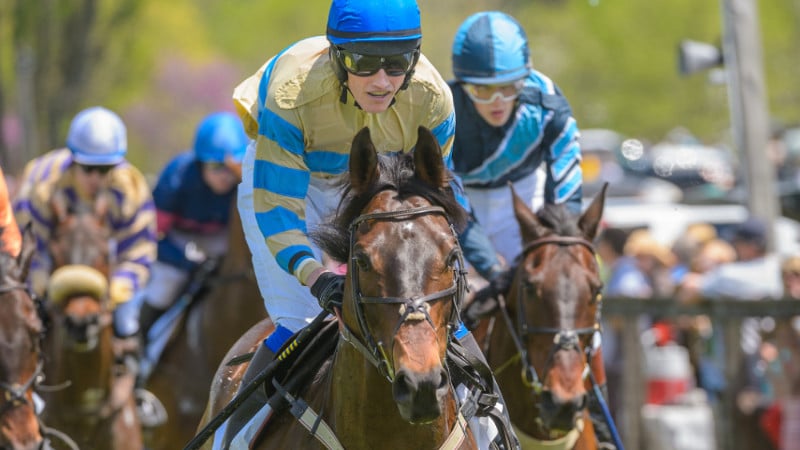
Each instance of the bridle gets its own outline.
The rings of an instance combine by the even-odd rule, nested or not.
[[[380,297],[364,296],[360,290],[358,265],[354,253],[357,226],[365,221],[405,221],[422,215],[439,214],[446,216],[445,210],[438,206],[426,206],[394,211],[370,213],[359,216],[350,224],[350,252],[351,290],[360,331],[364,343],[344,324],[341,328],[341,334],[344,340],[352,345],[376,367],[386,379],[392,382],[395,377],[395,370],[382,341],[377,341],[370,331],[365,317],[364,304],[401,304],[401,316],[394,329],[393,336],[397,333],[403,323],[413,314],[417,317],[420,313],[435,331],[436,327],[429,313],[429,303],[448,297],[452,298],[453,306],[448,324],[448,328],[457,321],[459,307],[466,290],[466,271],[461,250],[456,241],[454,276],[453,284],[447,288],[430,294],[405,298],[399,297]],[[455,229],[450,225],[451,233],[456,237]]]
[[[21,383],[9,383],[4,381],[0,381],[0,388],[4,393],[2,398],[3,402],[0,408],[0,417],[11,409],[28,404],[35,412],[35,407],[28,399],[26,394],[28,390],[35,386],[41,380],[43,369],[43,361],[39,355],[36,368],[28,379]],[[28,286],[22,283],[14,282],[0,288],[0,294],[5,294],[17,290],[28,291]]]
[[[520,282],[517,294],[517,318],[516,325],[511,318],[504,299],[500,296],[499,301],[505,322],[517,349],[517,354],[497,369],[494,373],[499,373],[519,358],[522,366],[521,376],[523,384],[534,391],[538,395],[544,390],[544,384],[538,377],[535,367],[528,357],[527,347],[523,344],[535,334],[554,334],[553,344],[550,349],[547,360],[548,365],[557,352],[561,350],[572,350],[580,352],[580,336],[587,335],[593,335],[600,330],[600,307],[597,308],[594,324],[588,327],[573,329],[533,326],[527,323],[525,308],[525,285]],[[567,246],[578,245],[586,247],[594,257],[596,253],[591,242],[581,237],[552,235],[540,238],[530,242],[524,247],[519,260],[521,260],[534,250],[544,245],[557,245],[562,247]],[[586,350],[584,377],[588,374],[592,348],[588,346]],[[594,298],[598,301],[602,298],[598,289],[594,294]]]

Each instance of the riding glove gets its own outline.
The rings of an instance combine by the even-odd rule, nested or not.
[[[474,329],[482,319],[493,313],[499,305],[497,299],[499,295],[507,296],[514,275],[514,271],[510,269],[504,269],[494,272],[487,286],[476,293],[473,299],[464,309],[461,314],[462,320],[468,329]]]
[[[344,285],[345,276],[336,274],[332,272],[323,272],[317,279],[310,288],[311,293],[318,299],[319,304],[322,308],[330,313],[334,313],[334,308],[341,308],[343,299]]]

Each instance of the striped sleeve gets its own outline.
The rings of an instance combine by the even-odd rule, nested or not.
[[[270,61],[264,69],[257,84],[251,79],[244,81],[237,89],[234,96],[239,112],[246,112],[245,123],[257,123],[256,150],[253,178],[254,211],[259,228],[269,249],[282,269],[288,273],[295,275],[301,283],[305,283],[312,271],[322,265],[315,259],[308,239],[305,218],[305,198],[309,184],[311,172],[305,161],[305,147],[303,131],[294,110],[280,108],[267,95],[270,79],[279,55]],[[253,103],[252,98],[258,99]]]
[[[149,277],[149,269],[157,255],[155,209],[151,193],[144,176],[133,166],[126,164],[112,172],[112,192],[111,221],[112,235],[116,243],[116,262],[110,283],[110,290],[115,305],[129,300],[134,293],[145,285]]]
[[[575,119],[571,115],[562,120],[563,125],[558,135],[551,144],[549,148],[549,177],[552,185],[547,194],[552,198],[546,198],[546,202],[558,204],[566,203],[580,211],[581,201],[582,172],[580,164],[581,156],[580,146],[578,141],[579,133]]]

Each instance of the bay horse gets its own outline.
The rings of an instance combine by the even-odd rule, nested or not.
[[[0,396],[0,448],[11,450],[38,450],[45,445],[45,430],[38,419],[33,396],[35,387],[40,380],[42,370],[40,341],[43,330],[43,325],[25,282],[31,257],[36,249],[31,236],[26,236],[19,256],[15,257],[5,251],[0,252]]]
[[[186,314],[170,339],[152,373],[147,379],[146,386],[165,406],[168,418],[165,425],[145,430],[145,440],[149,450],[171,450],[182,448],[194,435],[202,416],[208,398],[209,388],[217,368],[231,345],[251,326],[267,316],[252,268],[250,255],[235,202],[232,202],[228,236],[228,251],[221,260],[215,272],[207,278],[202,289],[187,310]]]
[[[457,321],[457,311],[463,295],[465,273],[461,252],[453,227],[464,223],[465,215],[452,194],[439,145],[430,131],[420,126],[415,150],[411,154],[377,155],[367,127],[358,132],[353,141],[349,161],[349,174],[342,178],[344,194],[334,220],[313,232],[314,240],[334,260],[347,262],[343,304],[336,314],[338,335],[332,355],[314,375],[313,381],[299,394],[320,419],[319,426],[331,431],[323,444],[290,414],[276,414],[266,426],[266,430],[254,447],[258,449],[313,448],[346,448],[352,450],[384,448],[424,449],[448,448],[463,449],[476,448],[474,438],[458,408],[445,359],[450,334]],[[201,429],[232,399],[247,365],[230,366],[222,364],[215,377]],[[241,355],[257,347],[272,327],[264,320],[239,339],[227,356]]]
[[[591,370],[599,384],[606,382],[601,358],[592,351],[592,339],[599,330],[601,281],[593,244],[604,206],[605,186],[581,216],[572,215],[564,205],[547,205],[536,214],[517,196],[512,187],[513,208],[521,230],[523,251],[517,261],[512,283],[506,299],[488,321],[490,330],[485,338],[487,358],[505,398],[512,423],[524,449],[597,449],[593,427],[587,411],[588,390],[592,387],[588,375]]]
[[[69,208],[64,196],[55,195],[51,201],[54,217],[54,231],[48,247],[54,270],[48,282],[47,308],[50,324],[45,344],[45,373],[49,383],[63,386],[42,395],[47,403],[42,416],[47,423],[64,431],[83,448],[118,450],[142,450],[143,440],[134,395],[134,374],[121,369],[116,356],[121,352],[114,348],[111,307],[108,292],[108,278],[111,265],[111,229],[107,219],[108,200],[101,194],[91,208]]]

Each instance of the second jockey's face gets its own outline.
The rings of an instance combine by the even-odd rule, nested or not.
[[[214,193],[220,195],[229,193],[238,183],[239,181],[233,171],[224,163],[204,163],[202,166],[202,176],[204,181]]]
[[[349,89],[355,100],[363,110],[369,113],[378,113],[386,111],[389,107],[394,97],[399,90],[403,83],[405,75],[393,76],[386,75],[386,71],[382,69],[372,75],[368,76],[357,76],[351,73],[347,73],[347,81]]]

